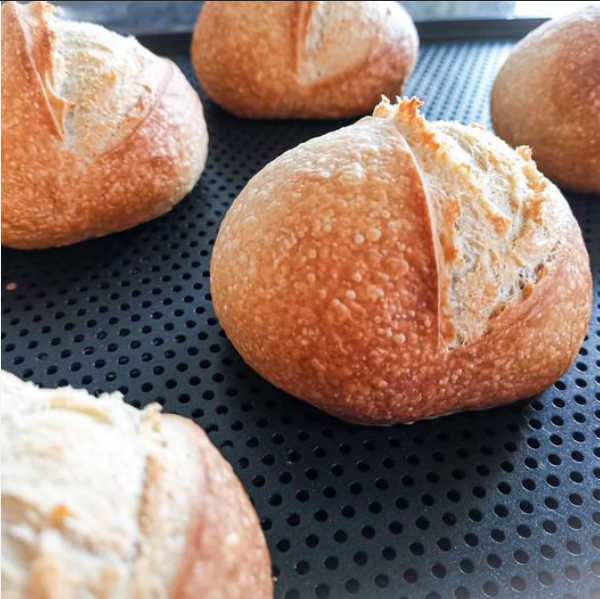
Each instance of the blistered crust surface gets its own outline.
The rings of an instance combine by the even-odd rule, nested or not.
[[[227,329],[230,319],[235,332],[238,321],[244,332],[239,338],[233,337],[243,355],[260,355],[267,359],[252,364],[261,372],[271,372],[270,356],[284,366],[279,385],[303,385],[308,370],[312,379],[326,385],[334,373],[340,394],[367,394],[373,384],[386,385],[385,381],[369,381],[393,348],[407,346],[418,352],[420,339],[437,336],[437,275],[432,236],[421,179],[406,144],[389,123],[368,118],[354,126],[301,145],[274,161],[253,179],[225,218],[213,257],[213,287],[221,320]],[[234,255],[237,268],[234,274],[227,265]],[[359,349],[350,365],[346,355]],[[333,139],[340,152],[329,153]]]
[[[135,42],[86,24],[65,25],[56,18],[51,7],[44,3],[33,2],[27,5],[4,4],[2,8],[2,244],[25,249],[63,245],[125,229],[165,213],[189,192],[200,176],[206,159],[208,138],[201,105],[197,95],[175,64],[150,54]]]
[[[520,212],[526,205],[535,212],[537,190],[555,218],[539,223],[522,218],[510,250],[518,253],[521,236],[536,245],[530,258],[535,272],[521,289],[518,267],[507,273],[481,271],[492,282],[508,280],[516,291],[500,304],[497,291],[490,295],[501,309],[492,309],[481,295],[476,275],[449,286],[453,266],[439,238],[447,226],[437,213],[432,182],[437,173],[421,168],[415,145],[435,142],[434,132],[407,141],[395,120],[378,116],[298,146],[272,162],[249,182],[225,218],[215,246],[211,268],[212,297],[224,330],[248,363],[276,386],[351,420],[374,422],[410,421],[421,417],[507,402],[539,391],[567,370],[583,338],[589,318],[591,284],[588,259],[577,224],[560,192],[550,184],[531,190],[516,185],[508,198]],[[440,125],[440,129],[461,139],[454,144],[475,143],[481,152],[497,141],[478,128],[452,131],[452,126]],[[534,168],[526,154],[513,156],[516,172],[494,171],[499,176],[527,178],[523,172]],[[494,174],[490,163],[478,179],[470,179],[469,194]],[[484,323],[479,313],[475,324],[462,316],[481,310],[482,302],[490,314]],[[455,344],[452,336],[465,320],[469,337]],[[479,220],[486,218],[481,197],[474,193],[472,200],[479,203]],[[467,238],[470,226],[468,219],[455,234]],[[499,262],[507,251],[503,240],[495,249]],[[497,159],[504,161],[511,151],[502,144]],[[455,174],[457,191],[463,182],[459,163]],[[493,204],[491,226],[501,221]],[[538,268],[538,261],[551,249],[551,256]],[[460,300],[459,313],[450,302]],[[470,163],[470,172],[483,167]],[[471,162],[476,151],[466,153]]]
[[[532,147],[534,157],[541,171],[557,184],[581,192],[600,193],[600,72],[600,6],[587,6],[568,15],[548,22],[532,32],[517,45],[498,74],[491,96],[492,120],[497,134],[513,146],[526,144]]]
[[[400,94],[404,83],[413,70],[418,50],[418,38],[414,25],[405,10],[395,2],[309,2],[229,1],[231,2],[205,2],[196,25],[192,47],[192,60],[202,87],[216,103],[239,116],[274,118],[331,118],[367,114],[383,93]]]

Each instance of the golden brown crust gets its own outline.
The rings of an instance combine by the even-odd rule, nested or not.
[[[368,113],[384,92],[392,96],[401,93],[404,83],[413,70],[418,49],[418,39],[414,25],[402,7],[393,2],[324,2],[210,1],[205,3],[196,25],[192,47],[192,57],[198,77],[203,87],[215,102],[237,115],[246,117],[287,118],[338,118]],[[342,17],[333,31],[327,4],[336,5],[335,10],[353,11],[353,18],[344,23]],[[351,54],[353,31],[361,31],[360,38],[368,40],[352,60],[338,54]],[[311,26],[319,31],[310,32]]]
[[[189,422],[184,422],[178,417],[172,417],[186,426],[190,445],[197,453],[205,474],[205,482],[199,496],[201,511],[192,506],[197,515],[191,522],[186,550],[180,570],[170,595],[172,599],[222,599],[244,599],[251,597],[258,599],[268,599],[273,597],[273,582],[269,555],[256,513],[245,491],[232,470],[202,431]]]
[[[446,224],[435,221],[431,194],[434,183],[430,172],[426,177],[407,142],[391,120],[366,118],[354,125],[303,144],[279,157],[250,181],[224,219],[214,250],[211,266],[211,287],[215,310],[230,340],[249,364],[277,386],[333,414],[350,421],[380,424],[411,421],[457,411],[499,405],[540,391],[559,377],[573,361],[587,328],[590,312],[591,280],[587,255],[578,226],[564,199],[552,184],[544,188],[544,201],[551,207],[548,218],[554,228],[550,239],[558,239],[535,278],[522,291],[518,299],[507,298],[502,309],[491,315],[485,334],[453,347],[447,342],[448,299],[445,287],[450,266],[441,259],[434,238]],[[481,150],[495,147],[482,131]],[[517,221],[517,229],[532,226],[529,221]],[[472,296],[487,292],[475,284]],[[530,207],[540,201],[531,190]],[[469,232],[462,223],[462,243]],[[427,137],[422,143],[439,143]],[[483,301],[473,296],[476,307]]]
[[[23,20],[16,3],[10,2],[2,6],[2,241],[4,245],[25,249],[64,245],[129,228],[167,212],[192,189],[203,168],[207,151],[207,132],[199,99],[179,69],[169,61],[156,58],[161,80],[156,82],[154,93],[147,98],[140,98],[139,116],[133,117],[116,115],[126,135],[93,157],[79,152],[64,131],[64,117],[70,102],[54,95],[52,82],[57,68],[52,59],[54,34],[48,22],[49,8],[41,3],[33,3],[28,10],[38,18]],[[89,131],[93,126],[94,114],[90,114]]]
[[[497,134],[514,146],[525,144],[533,148],[533,157],[542,171],[557,184],[576,191],[600,193],[600,121],[598,117],[600,98],[600,6],[589,6],[564,17],[548,22],[531,33],[517,45],[498,74],[491,96],[492,120]]]

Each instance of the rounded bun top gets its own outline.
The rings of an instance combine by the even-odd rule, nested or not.
[[[28,248],[62,245],[124,229],[164,213],[186,194],[196,182],[203,168],[207,151],[207,133],[200,102],[197,95],[174,64],[151,53],[131,37],[124,37],[96,25],[62,20],[53,5],[43,2],[32,2],[26,5],[9,2],[2,6],[2,240],[5,245]]]
[[[140,411],[124,403],[119,392],[95,398],[85,391],[69,388],[41,389],[2,370],[0,377],[2,400],[2,592],[12,597],[99,597],[148,599],[158,597],[178,599],[233,597],[272,597],[269,558],[258,521],[249,501],[231,469],[197,425],[181,417],[161,414],[159,405],[153,404]]]
[[[31,49],[40,80],[43,85],[52,109],[57,132],[72,151],[91,160],[111,147],[116,146],[129,136],[151,104],[157,86],[168,68],[166,61],[160,59],[138,43],[135,38],[122,36],[95,24],[63,20],[51,5],[33,2],[29,7],[18,9],[29,14],[25,19],[36,22],[26,33],[32,36]],[[11,115],[7,114],[7,122]]]
[[[483,127],[447,122],[428,123],[418,111],[420,102],[413,98],[392,106],[387,99],[376,108],[374,114],[352,126],[312,140],[280,156],[254,177],[226,216],[215,252],[218,258],[225,242],[229,251],[239,250],[249,270],[239,269],[240,283],[256,283],[253,273],[262,278],[265,293],[297,283],[305,294],[321,296],[328,287],[324,303],[354,301],[358,303],[385,297],[383,281],[414,279],[415,286],[408,286],[402,294],[407,305],[418,303],[420,318],[450,347],[475,341],[485,334],[490,320],[505,307],[527,295],[559,240],[564,226],[560,214],[568,210],[561,196],[538,171],[525,148],[515,151]],[[329,276],[330,260],[354,264],[354,256],[365,262],[353,278],[341,282]],[[260,235],[247,231],[250,214],[260,216]],[[388,187],[393,179],[397,200],[390,199]],[[400,298],[391,298],[383,303],[390,311]],[[296,240],[300,251],[292,252],[287,246]],[[265,254],[273,255],[273,261],[262,262]],[[292,267],[306,253],[306,262]],[[419,295],[427,290],[427,304]],[[324,250],[327,260],[317,259]]]
[[[250,180],[224,219],[214,249],[211,267],[212,298],[222,326],[244,358],[275,385],[352,420],[395,422],[513,399],[550,382],[576,351],[586,328],[589,311],[589,266],[580,233],[564,197],[537,170],[526,148],[515,151],[482,127],[443,122],[429,123],[420,115],[416,99],[378,105],[373,117],[307,142],[281,155]],[[551,307],[547,299],[550,282],[564,268],[562,284],[579,291],[566,294]],[[521,356],[533,353],[528,380],[518,376],[520,365],[503,352],[518,351]],[[536,310],[546,318],[547,333],[528,321]],[[548,343],[543,365],[534,354],[542,338]],[[569,315],[558,323],[557,304]],[[567,254],[574,265],[562,266]]]
[[[519,42],[500,70],[493,88],[491,100],[493,125],[498,135],[514,146],[524,144],[532,147],[533,157],[541,170],[556,183],[576,191],[600,193],[600,66],[600,5],[591,5],[546,23],[533,31]]]
[[[413,70],[418,50],[418,38],[413,22],[399,3],[388,1],[325,1],[244,2],[240,1],[205,2],[194,32],[192,57],[201,84],[214,101],[235,114],[248,117],[311,118],[333,118],[367,113],[383,93],[394,94],[401,93],[404,82]]]
[[[174,435],[169,422],[163,422],[156,404],[141,412],[123,403],[119,394],[105,395],[96,399],[83,390],[65,389],[56,390],[41,389],[2,371],[2,581],[6,591],[21,596],[29,588],[33,596],[71,597],[98,594],[98,589],[110,597],[127,597],[127,589],[140,591],[140,597],[150,597],[142,590],[147,586],[166,598],[177,573],[190,519],[189,503],[201,500],[207,487],[201,461],[190,465],[190,434]],[[161,530],[168,533],[163,540]]]

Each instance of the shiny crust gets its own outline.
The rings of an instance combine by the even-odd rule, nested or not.
[[[408,144],[391,120],[367,117],[354,125],[300,145],[269,164],[248,183],[224,219],[214,249],[211,266],[211,288],[216,313],[230,340],[249,364],[274,385],[348,421],[378,424],[413,421],[466,409],[477,409],[503,404],[541,391],[564,373],[571,364],[587,330],[591,307],[591,279],[588,259],[579,228],[564,199],[555,187],[548,184],[544,201],[552,204],[558,244],[520,301],[510,302],[491,320],[484,336],[452,349],[444,340],[444,265],[435,241],[440,225],[433,222],[428,186]]]
[[[498,74],[491,96],[492,119],[496,133],[513,146],[526,144],[532,147],[534,157],[540,169],[557,184],[576,191],[600,194],[600,56],[600,6],[589,6],[564,17],[548,22],[531,33],[516,46]]]
[[[238,116],[260,118],[339,118],[368,113],[384,92],[392,96],[401,93],[404,83],[413,70],[418,52],[418,38],[411,19],[401,6],[394,2],[359,2],[347,3],[354,16],[350,23],[341,27],[334,38],[325,37],[320,43],[333,51],[340,46],[351,47],[354,29],[370,37],[364,54],[330,74],[326,69],[335,66],[335,62],[310,80],[303,77],[302,65],[311,66],[307,48],[310,21],[326,2],[209,1],[204,4],[195,28],[192,47],[192,59],[202,87],[217,104]],[[371,5],[378,5],[375,12]]]
[[[161,80],[156,82],[153,95],[143,100],[142,117],[135,123],[124,121],[129,133],[115,145],[90,159],[70,149],[60,123],[62,114],[68,109],[68,103],[52,93],[54,33],[47,20],[52,8],[42,2],[23,7],[9,1],[2,9],[2,244],[27,249],[64,245],[126,229],[159,216],[168,211],[190,191],[200,176],[206,159],[208,138],[200,100],[180,71],[172,62],[156,57],[160,64]],[[22,15],[28,10],[28,21]]]

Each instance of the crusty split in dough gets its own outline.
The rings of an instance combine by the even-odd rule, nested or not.
[[[67,388],[44,390],[2,371],[1,380],[2,425],[2,597],[8,599],[80,599],[84,597],[110,598],[237,599],[272,597],[269,557],[256,515],[235,474],[199,428],[184,418],[162,414],[155,404],[139,411],[125,404],[118,393],[94,398],[84,391]]]
[[[427,123],[418,111],[419,102],[413,99],[393,105],[385,101],[376,108],[374,116],[303,144],[281,155],[250,180],[224,219],[214,249],[211,267],[212,296],[221,325],[247,362],[275,385],[328,411],[354,422],[391,423],[501,404],[539,392],[555,380],[571,365],[587,329],[591,306],[591,279],[588,258],[578,225],[560,191],[539,173],[526,148],[515,151],[482,127],[443,122]]]
[[[126,38],[96,25],[65,21],[58,17],[53,6],[41,1],[25,5],[9,2],[2,6],[2,244],[25,249],[64,245],[125,229],[161,215],[169,210],[191,190],[203,170],[207,152],[208,137],[200,100],[181,72],[171,61],[155,56],[131,37]]]
[[[404,83],[413,70],[418,52],[418,37],[411,19],[399,3],[388,1],[211,1],[205,2],[197,22],[192,47],[192,56],[198,77],[204,89],[216,103],[239,116],[270,118],[337,118],[368,113],[384,92],[391,95],[402,93]]]

